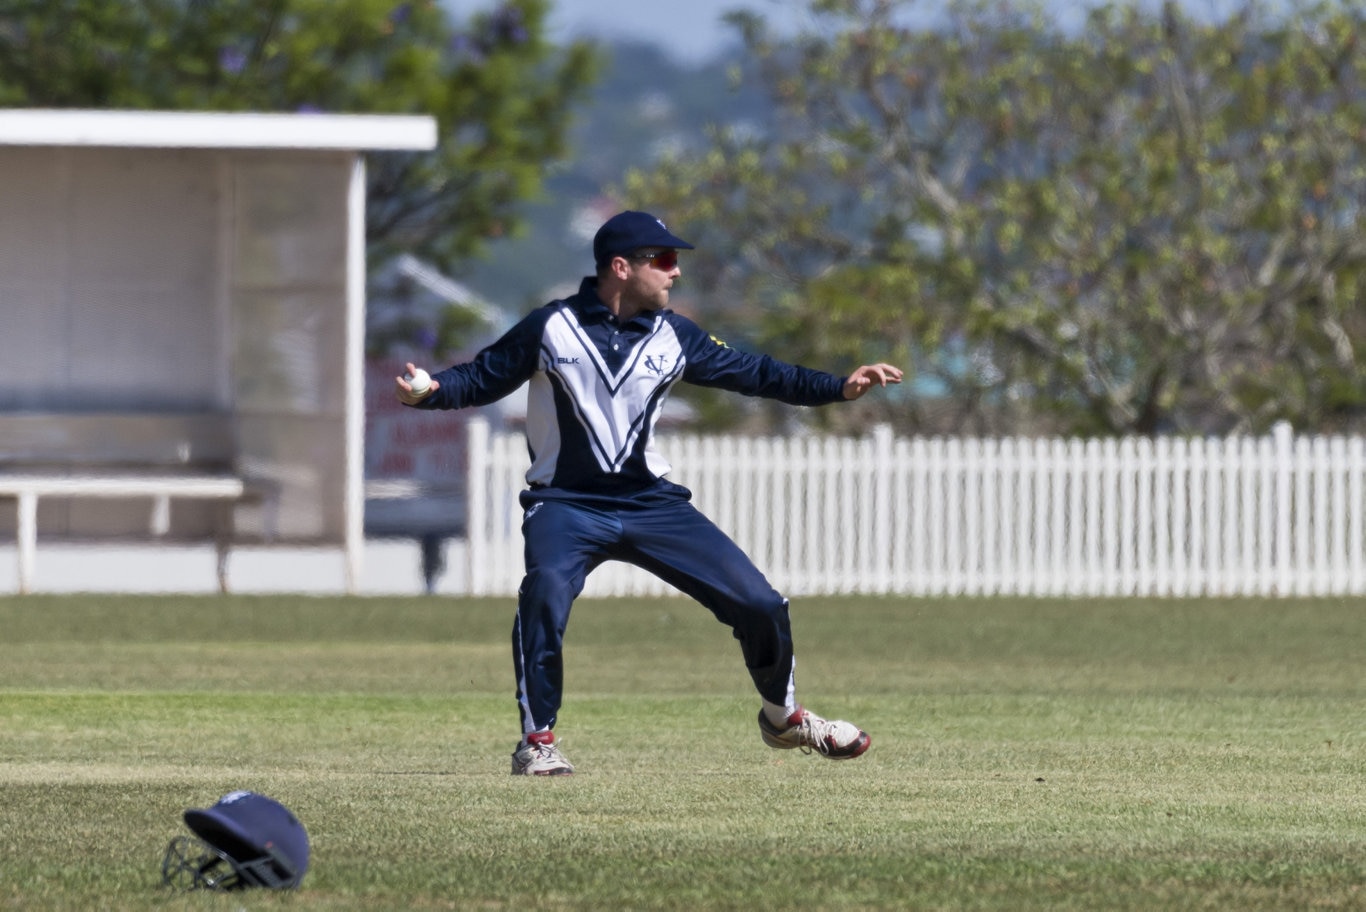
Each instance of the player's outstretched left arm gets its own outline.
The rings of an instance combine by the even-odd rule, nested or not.
[[[865,365],[856,369],[846,378],[843,388],[843,395],[846,400],[858,399],[874,386],[885,387],[889,384],[900,384],[903,378],[903,370],[885,362],[871,365]]]

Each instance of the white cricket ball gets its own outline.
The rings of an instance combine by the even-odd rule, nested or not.
[[[418,368],[407,378],[413,393],[423,393],[427,391],[430,386],[431,380],[430,376],[427,371]]]

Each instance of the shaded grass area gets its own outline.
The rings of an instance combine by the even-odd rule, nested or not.
[[[558,731],[580,773],[568,780],[520,780],[506,774],[516,732],[508,642],[511,606],[506,600],[120,597],[80,596],[0,600],[0,908],[580,909],[1285,909],[1366,907],[1366,679],[1360,663],[1366,601],[1131,601],[812,599],[793,603],[801,697],[820,713],[850,717],[873,733],[873,749],[859,760],[840,764],[763,747],[755,730],[756,701],[730,634],[694,603],[673,599],[584,601],[574,609],[567,654],[568,696]],[[307,824],[314,864],[296,896],[176,897],[159,887],[157,862],[183,811],[241,786],[279,797]]]

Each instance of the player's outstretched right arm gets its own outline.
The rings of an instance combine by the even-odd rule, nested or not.
[[[490,404],[509,394],[531,378],[539,364],[541,342],[548,308],[539,308],[467,362],[433,374],[428,392],[424,395],[416,393],[406,378],[396,378],[396,395],[401,403],[423,409],[456,409]],[[414,365],[408,364],[410,376]]]

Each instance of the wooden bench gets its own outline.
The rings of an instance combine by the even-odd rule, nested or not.
[[[171,499],[207,500],[220,505],[213,523],[219,590],[227,591],[227,555],[232,542],[232,507],[246,495],[246,482],[231,471],[231,423],[227,416],[192,414],[0,414],[0,498],[16,500],[16,543],[19,593],[28,593],[33,586],[38,536],[38,505],[41,498],[149,500],[146,530],[153,539],[162,539],[171,530]]]
[[[177,497],[234,501],[241,499],[246,488],[242,479],[230,476],[159,475],[119,475],[111,474],[68,477],[0,474],[0,497],[15,497],[17,501],[16,545],[18,566],[18,592],[26,595],[31,589],[35,569],[37,541],[37,507],[39,498],[45,496],[72,498],[151,498],[152,506],[149,528],[153,536],[163,536],[169,528],[171,498]],[[226,568],[230,537],[226,529],[216,540],[219,591],[227,589]]]

